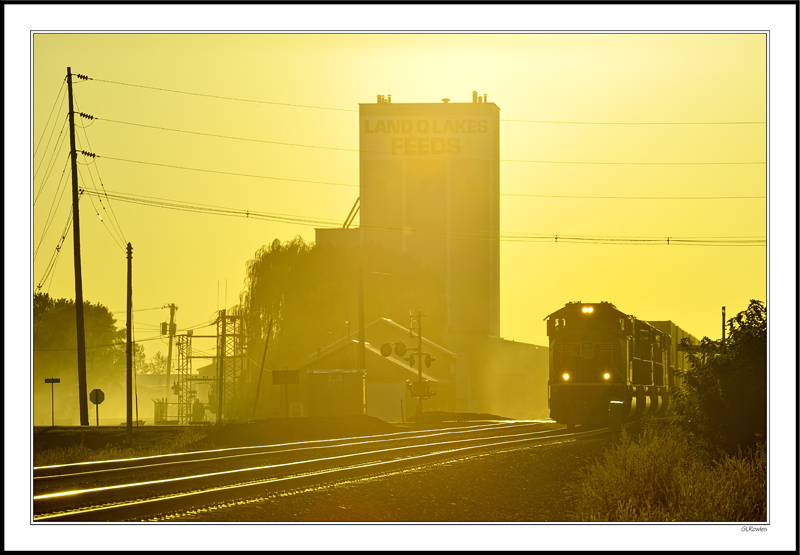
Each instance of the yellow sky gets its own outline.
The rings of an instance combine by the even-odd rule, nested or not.
[[[468,101],[474,89],[499,105],[501,120],[598,121],[765,121],[765,41],[759,36],[596,35],[608,31],[744,30],[769,32],[770,320],[771,368],[793,368],[796,340],[796,5],[718,5],[312,6],[78,6],[4,5],[6,124],[6,343],[29,342],[26,326],[15,326],[10,314],[27,312],[28,304],[10,292],[36,286],[58,239],[56,230],[46,234],[35,263],[30,261],[59,176],[46,184],[34,208],[27,193],[42,183],[30,180],[28,144],[38,141],[68,66],[93,78],[215,95],[354,110],[349,112],[223,101],[95,82],[75,84],[79,109],[96,116],[135,123],[280,142],[355,149],[358,143],[356,110],[359,102],[374,102],[376,94],[392,94],[394,102]],[[501,332],[505,337],[542,344],[546,338],[542,317],[571,300],[608,300],[639,317],[672,319],[695,335],[720,336],[720,306],[735,314],[752,298],[766,298],[766,249],[762,247],[650,247],[502,241],[501,246]],[[511,194],[594,196],[764,196],[766,166],[657,166],[502,163],[501,168],[501,228],[504,233],[657,236],[763,236],[766,232],[765,200],[649,201],[518,197]],[[107,190],[343,222],[357,194],[357,153],[251,143],[147,129],[97,120],[86,130],[93,151],[102,156],[276,177],[348,184],[352,187],[227,176],[96,159]],[[227,280],[229,305],[241,286],[245,261],[272,238],[314,237],[311,227],[190,214],[115,202],[111,203],[128,241],[134,243],[135,308],[148,308],[175,302],[180,327],[206,322],[217,307],[217,283]],[[560,161],[765,161],[763,126],[624,126],[501,122],[501,158]],[[125,307],[125,259],[85,198],[81,201],[85,298],[121,311]],[[537,29],[544,35],[455,36],[136,36],[48,37],[32,51],[34,30],[242,30],[358,30]],[[519,526],[500,537],[460,526],[454,535],[440,527],[424,537],[426,548],[501,549],[530,545],[530,530]],[[772,490],[770,534],[748,535],[762,549],[784,549],[795,540],[792,488]],[[14,424],[13,414],[24,414],[29,373],[6,373],[7,444],[28,445],[28,429]],[[8,546],[58,549],[85,541],[85,529],[61,527],[58,535],[28,534],[23,510]],[[708,527],[690,525],[665,539],[675,548],[690,549],[714,536],[716,545],[742,546],[744,535],[720,535]],[[795,421],[795,388],[771,381],[770,410],[773,433]],[[59,258],[49,294],[73,298],[71,237]],[[797,446],[791,442],[770,443],[771,474],[791,476]],[[327,527],[326,534],[278,537],[282,544],[329,548],[338,537],[336,527]],[[169,315],[163,311],[136,312],[137,338],[152,336],[152,327]],[[569,537],[571,546],[592,549],[603,531],[593,526]],[[377,538],[342,530],[342,545],[354,546],[354,537],[373,549]],[[216,535],[180,536],[181,544],[208,548]],[[9,481],[7,498],[28,496],[26,481]],[[61,203],[52,227],[61,230],[67,218]],[[151,546],[154,539],[139,533],[131,545]],[[588,30],[592,35],[550,34],[561,30]],[[157,341],[146,343],[148,355],[166,346]],[[25,242],[12,232],[31,225]],[[536,541],[546,548],[548,539],[562,536],[543,534]],[[25,456],[8,461],[25,465]]]
[[[766,248],[762,246],[666,246],[666,237],[766,237],[766,198],[644,200],[588,197],[766,197],[766,125],[760,123],[695,125],[699,122],[766,122],[766,38],[761,34],[38,34],[33,37],[34,144],[45,136],[33,162],[46,168],[56,140],[45,150],[51,128],[66,118],[66,104],[58,106],[49,127],[44,127],[69,67],[94,79],[75,82],[76,109],[100,119],[79,121],[78,147],[98,154],[93,166],[80,166],[81,186],[122,193],[309,218],[341,225],[358,194],[358,103],[374,103],[376,94],[391,94],[394,102],[469,102],[474,89],[501,108],[501,230],[502,234],[664,237],[664,244],[646,246],[503,240],[501,244],[501,336],[546,345],[544,317],[570,300],[609,301],[643,319],[671,319],[697,336],[719,337],[721,306],[731,315],[745,308],[751,298],[766,300]],[[245,264],[263,244],[300,235],[313,242],[315,227],[181,212],[83,196],[81,207],[84,298],[122,312],[125,307],[125,252],[111,234],[110,210],[134,250],[134,309],[177,303],[179,328],[208,322],[218,307],[231,306],[242,288]],[[41,239],[68,149],[59,148],[51,177],[42,185],[43,169],[33,181],[34,194],[43,189],[34,207],[33,246]],[[55,203],[53,222],[34,261],[33,286],[39,283],[70,211],[68,194]],[[65,241],[52,281],[42,287],[55,297],[74,297],[71,239]],[[135,314],[136,339],[152,338],[169,311],[141,311]],[[148,128],[143,125],[278,143],[246,141]],[[255,103],[149,89],[140,86],[273,103]],[[156,166],[151,163],[257,176],[245,177]],[[146,343],[148,355],[165,348],[161,340]]]

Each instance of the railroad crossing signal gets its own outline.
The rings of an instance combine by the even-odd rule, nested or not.
[[[99,406],[104,400],[104,392],[99,389],[95,389],[90,392],[90,401],[96,405],[96,425],[99,426]]]

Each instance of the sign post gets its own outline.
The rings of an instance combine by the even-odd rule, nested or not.
[[[281,371],[273,371],[273,385],[285,385],[285,402],[286,418],[290,416],[289,410],[288,387],[289,384],[299,384],[299,370],[287,370],[289,369]]]
[[[60,378],[46,378],[45,383],[51,383],[51,425],[54,426],[54,383],[60,383]]]
[[[95,404],[96,408],[96,425],[99,426],[99,406],[104,400],[104,392],[99,389],[95,389],[90,392],[90,398],[91,402]]]

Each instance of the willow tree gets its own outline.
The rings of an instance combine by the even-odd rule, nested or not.
[[[293,240],[282,243],[277,239],[259,250],[247,264],[244,290],[240,296],[240,305],[245,318],[251,359],[260,361],[268,331],[268,325],[272,322],[269,353],[265,366],[269,369],[295,368],[306,362],[317,350],[358,330],[358,280],[363,279],[365,325],[380,317],[388,317],[408,327],[410,309],[420,310],[429,315],[425,322],[425,336],[440,341],[445,314],[444,286],[429,268],[423,267],[408,255],[373,245],[345,249],[307,243],[299,236]]]

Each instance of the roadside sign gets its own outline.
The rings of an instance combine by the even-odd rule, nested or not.
[[[90,401],[96,405],[96,425],[99,426],[99,404],[103,403],[104,397],[104,392],[99,389],[95,389],[90,392]]]
[[[60,383],[60,378],[45,378],[45,383],[51,384],[51,425],[54,426],[54,383]]]

